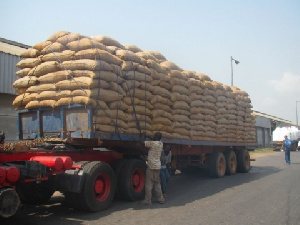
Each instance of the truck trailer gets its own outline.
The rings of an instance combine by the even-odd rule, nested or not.
[[[30,140],[48,136],[55,137],[27,149],[30,144],[24,144],[20,149],[11,151],[0,151],[0,216],[9,217],[15,214],[22,203],[41,203],[49,200],[55,191],[61,191],[65,196],[67,201],[71,206],[82,210],[94,212],[108,208],[114,197],[124,200],[135,201],[144,198],[145,172],[146,168],[145,157],[148,151],[144,146],[145,135],[128,135],[115,133],[105,134],[93,130],[92,113],[93,108],[82,105],[72,105],[58,108],[54,110],[50,108],[43,108],[19,111],[18,115],[19,139],[24,140]],[[238,143],[203,141],[193,141],[163,138],[163,143],[171,146],[172,157],[171,170],[182,169],[192,167],[207,168],[211,177],[222,178],[225,174],[233,175],[237,172],[247,173],[250,169],[250,158],[247,148],[252,146],[245,143]]]
[[[18,94],[13,104],[18,111],[18,143],[5,143],[0,146],[0,216],[9,217],[16,214],[22,203],[39,203],[49,200],[55,191],[60,191],[72,207],[82,210],[96,212],[108,208],[114,198],[132,201],[143,199],[145,192],[145,178],[147,150],[143,143],[156,132],[161,132],[164,145],[169,145],[172,153],[171,172],[194,167],[206,169],[211,177],[220,178],[226,174],[233,175],[237,172],[246,173],[250,170],[250,158],[248,149],[255,147],[255,118],[252,114],[250,98],[247,93],[236,87],[227,86],[212,80],[206,75],[190,71],[185,71],[155,51],[142,51],[138,47],[130,45],[125,46],[106,36],[88,37],[80,34],[61,31],[52,35],[44,42],[38,43],[23,53],[21,61],[15,66],[21,69],[15,73],[20,78],[12,84]]]

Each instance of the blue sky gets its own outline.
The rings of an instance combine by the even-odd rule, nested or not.
[[[46,40],[52,34],[61,30],[79,33],[90,36],[101,34],[110,36],[123,44],[134,44],[145,50],[158,50],[169,60],[186,70],[192,70],[207,74],[212,79],[230,85],[231,77],[230,56],[241,62],[237,65],[233,64],[233,84],[248,92],[252,101],[253,109],[268,114],[296,122],[296,102],[300,100],[300,0],[187,0],[183,1],[175,0],[159,0],[146,1],[128,0],[124,1],[118,0],[87,0],[83,1],[59,0],[46,1],[40,0],[0,0],[0,37],[30,45]],[[300,102],[298,102],[298,115],[300,124]]]

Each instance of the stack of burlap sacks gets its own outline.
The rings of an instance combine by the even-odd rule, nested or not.
[[[93,121],[95,130],[105,133],[118,132],[122,134],[139,134],[143,132],[150,136],[159,131],[166,138],[193,140],[227,142],[255,142],[255,118],[252,114],[251,103],[247,93],[235,87],[230,87],[211,80],[208,76],[191,71],[185,71],[156,51],[143,51],[135,45],[123,45],[111,38],[103,35],[89,37],[76,33],[61,31],[50,36],[47,41],[38,43],[21,54],[22,59],[16,66],[21,69],[15,73],[20,78],[13,83],[18,95],[12,104],[18,109],[29,109],[43,107],[55,107],[74,104],[92,105],[94,113]]]

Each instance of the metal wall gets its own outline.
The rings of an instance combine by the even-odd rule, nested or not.
[[[272,124],[270,119],[260,116],[256,116],[256,140],[259,147],[268,147],[270,146],[271,138],[270,133],[271,135],[271,124]]]
[[[15,73],[18,69],[16,66],[16,65],[20,60],[21,59],[20,56],[13,55],[1,52],[0,53],[0,93],[12,94],[16,94],[15,90],[12,86],[13,82],[18,78],[15,74]]]
[[[6,94],[2,94],[0,93],[0,130],[4,132],[6,137],[5,140],[7,142],[13,142],[17,140],[17,112],[12,105],[12,101],[14,100],[16,96],[14,95]]]

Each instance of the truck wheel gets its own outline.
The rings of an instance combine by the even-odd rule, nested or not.
[[[228,175],[232,175],[236,174],[237,166],[237,162],[236,155],[234,151],[227,151],[225,154],[226,168],[226,172],[224,172]]]
[[[210,176],[216,178],[220,178],[224,176],[225,174],[226,168],[226,164],[224,154],[220,152],[214,152],[216,153],[212,153],[209,158],[209,172]]]
[[[121,200],[122,199],[121,194],[121,189],[123,189],[119,187],[119,181],[120,173],[126,161],[127,160],[121,159],[119,160],[117,160],[112,163],[111,166],[113,169],[115,174],[116,180],[116,187],[115,198],[119,200]]]
[[[0,190],[0,217],[7,218],[12,216],[16,214],[21,204],[20,199],[17,193],[14,189],[10,188],[4,188]]]
[[[250,157],[249,153],[246,149],[242,149],[241,151],[240,149],[237,155],[237,166],[238,166],[237,168],[238,172],[243,173],[248,173],[250,169]]]
[[[83,167],[85,178],[81,193],[73,195],[72,198],[77,197],[77,207],[79,206],[83,210],[95,212],[108,208],[112,201],[115,193],[116,185],[115,175],[113,170],[107,163],[99,161],[94,161],[84,165]]]
[[[17,192],[22,202],[34,204],[39,203],[43,203],[48,201],[52,196],[55,191],[50,182],[46,181],[43,181],[39,184],[37,184],[33,182],[31,183],[26,183],[21,185],[17,187]]]
[[[126,160],[119,175],[118,182],[118,188],[120,195],[121,199],[125,200],[134,201],[144,198],[145,192],[145,177],[146,165],[144,161],[137,159],[129,159],[131,160]]]

